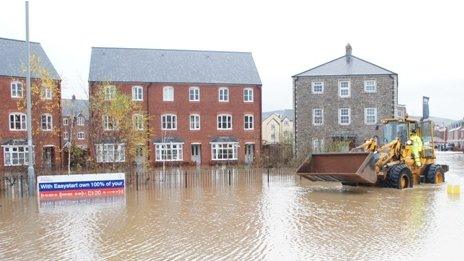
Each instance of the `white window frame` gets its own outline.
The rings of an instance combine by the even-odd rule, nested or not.
[[[69,118],[68,117],[64,117],[63,120],[63,125],[66,126],[69,124]]]
[[[78,132],[77,135],[77,139],[80,140],[84,140],[85,138],[85,133],[83,132]]]
[[[9,130],[12,131],[26,131],[27,129],[27,118],[26,114],[17,112],[13,113],[10,113],[9,116]],[[14,116],[13,121],[13,123],[11,120],[11,116]],[[19,128],[16,128],[16,126],[19,122]],[[19,116],[19,121],[17,121],[17,116]],[[12,129],[12,123],[14,127]]]
[[[254,130],[254,115],[252,114],[245,114],[244,117],[244,130]],[[250,120],[251,117],[251,122]]]
[[[108,115],[103,115],[102,117],[103,129],[106,131],[112,131],[117,130],[117,123]]]
[[[141,114],[134,114],[133,116],[133,120],[134,128],[139,131],[145,130],[144,129],[144,122],[143,115]]]
[[[96,154],[97,162],[100,163],[106,163],[125,162],[125,144],[123,143],[105,143],[103,144],[97,144],[95,145],[96,149]]]
[[[313,81],[315,82],[311,82],[311,93],[314,94],[323,94],[324,92],[324,82],[322,81]],[[316,91],[315,87],[321,87],[321,90],[320,91]]]
[[[155,161],[160,162],[168,162],[179,161],[183,161],[183,147],[184,143],[180,142],[170,142],[166,143],[155,143]]]
[[[201,119],[199,114],[190,114],[189,117],[189,129],[192,130],[200,130],[201,128]]]
[[[314,108],[312,114],[312,122],[314,126],[322,126],[324,123],[324,110],[320,108]],[[319,116],[321,118],[321,122],[316,122],[316,120]],[[317,110],[318,111],[320,111],[320,115],[316,115]]]
[[[255,102],[254,101],[254,92],[253,88],[245,88],[243,91],[243,101],[249,103]]]
[[[376,125],[378,120],[377,109],[378,108],[372,107],[368,108],[365,108],[364,111],[364,123],[367,125]],[[374,117],[374,121],[370,122],[369,121],[369,117]],[[370,115],[369,111],[371,111],[373,112],[373,116],[372,114]]]
[[[174,101],[174,87],[170,86],[164,86],[163,89],[163,101],[171,102]]]
[[[338,83],[338,94],[340,98],[347,98],[351,97],[351,81],[347,80],[339,80]],[[342,87],[342,83],[348,83],[348,86],[346,87]],[[342,91],[346,90],[345,89],[347,90],[347,94],[346,95],[342,95]]]
[[[18,81],[12,81],[10,85],[10,90],[11,98],[23,98],[24,92],[24,86],[22,82]]]
[[[52,100],[53,96],[53,93],[51,87],[44,85],[41,88],[41,99],[46,100]]]
[[[53,129],[53,116],[49,113],[45,113],[41,115],[41,122],[40,120],[41,126],[41,130],[44,131],[52,131]],[[44,127],[45,125],[45,129]]]
[[[233,122],[232,115],[230,114],[218,114],[217,117],[217,130],[232,130],[232,120]],[[226,124],[226,128],[223,128],[223,125]],[[228,118],[230,118],[229,122],[228,119]]]
[[[196,86],[191,86],[193,87],[189,87],[189,101],[194,102],[199,102],[200,100],[200,88]]]
[[[312,141],[312,152],[315,153],[320,153],[324,151],[324,139],[320,139],[314,138]]]
[[[218,90],[218,98],[219,102],[229,102],[229,88],[225,87],[220,87]]]
[[[85,118],[82,116],[78,116],[76,120],[78,126],[84,126],[85,124]]]
[[[132,100],[135,101],[143,101],[143,87],[141,86],[132,86]]]
[[[69,133],[66,131],[64,131],[63,134],[63,138],[65,141],[69,140]]]
[[[238,142],[212,142],[211,145],[211,159],[214,161],[234,161],[238,160]],[[226,156],[228,157],[223,157]]]
[[[177,130],[177,115],[175,114],[162,114],[161,117],[161,129],[164,130]],[[170,120],[168,123],[168,118],[170,118]]]
[[[113,100],[115,99],[116,93],[116,86],[112,85],[107,85],[105,86],[104,87],[104,100],[108,101]]]
[[[23,166],[28,165],[28,153],[29,149],[27,145],[4,145],[3,148],[4,166]]]
[[[367,93],[376,93],[377,91],[377,87],[376,80],[365,80],[364,83],[364,92]],[[374,89],[369,89],[369,88],[373,88]],[[372,83],[374,84],[369,84]]]
[[[351,123],[351,109],[349,108],[339,108],[338,113],[338,121],[339,125],[350,125]],[[342,123],[342,116],[345,117],[347,116],[348,118],[348,123]],[[346,115],[342,115],[342,112],[343,110],[347,110],[348,112],[348,114]]]

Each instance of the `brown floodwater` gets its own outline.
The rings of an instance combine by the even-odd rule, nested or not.
[[[132,182],[123,197],[116,197],[78,200],[38,202],[36,197],[21,196],[17,189],[2,191],[0,197],[0,260],[61,260],[65,259],[86,260],[104,259],[115,260],[143,260],[147,259],[174,260],[196,259],[205,260],[391,260],[464,260],[464,195],[454,196],[447,194],[447,185],[421,185],[405,190],[363,187],[358,188],[344,187],[336,183],[315,183],[299,178],[290,170],[273,171],[268,177],[265,170],[235,170],[229,175],[224,169],[196,174],[173,173],[150,180],[137,188]],[[464,184],[464,154],[440,153],[438,162],[451,165],[447,177],[448,182]]]

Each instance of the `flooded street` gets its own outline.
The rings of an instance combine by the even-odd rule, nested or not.
[[[170,179],[154,181],[154,186],[128,187],[125,196],[74,201],[60,201],[38,202],[36,197],[22,197],[4,192],[0,195],[0,260],[14,259],[25,260],[56,260],[69,259],[84,260],[107,259],[113,260],[152,259],[254,260],[259,259],[278,260],[437,260],[444,257],[448,260],[462,260],[464,237],[464,196],[453,196],[447,194],[447,186],[421,185],[411,189],[402,190],[378,188],[361,188],[343,187],[337,183],[312,183],[298,177],[291,171],[270,174],[269,179],[264,170],[252,174],[238,171],[230,177],[225,173],[189,174],[186,184],[183,175]],[[438,163],[450,164],[450,171],[446,177],[449,182],[464,184],[464,154],[440,153]]]

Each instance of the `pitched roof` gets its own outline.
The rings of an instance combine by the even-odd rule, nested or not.
[[[74,112],[75,115],[81,114],[87,119],[89,119],[89,101],[87,100],[76,99],[73,104],[72,100],[73,101],[72,99],[62,99],[61,102],[62,112],[62,116],[66,116],[65,117],[69,116]]]
[[[115,48],[93,47],[92,50],[90,66],[89,81],[137,82],[174,83],[210,83],[233,84],[262,84],[251,53],[247,52],[194,51],[190,50],[137,49],[125,48]]]
[[[338,58],[313,68],[296,75],[293,77],[308,76],[315,76],[344,75],[390,75],[395,73],[379,66],[352,55],[348,55],[351,57],[350,62],[347,61],[347,55]]]
[[[285,110],[280,110],[265,112],[262,113],[262,119],[263,121],[267,119],[269,117],[274,114],[278,115],[281,118],[287,118],[291,121],[295,120],[294,119],[294,113],[293,109],[283,109]]]
[[[27,53],[26,41],[16,40],[12,39],[0,38],[0,75],[5,76],[22,77],[26,77]],[[31,57],[37,57],[40,66],[46,69],[49,73],[51,78],[56,80],[60,80],[60,76],[57,72],[47,56],[40,43],[34,42],[30,42],[31,52]],[[32,78],[37,78],[40,76],[32,71]]]

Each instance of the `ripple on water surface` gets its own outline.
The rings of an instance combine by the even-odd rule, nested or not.
[[[292,170],[271,175],[268,183],[266,175],[256,171],[251,173],[236,172],[230,185],[218,174],[202,174],[195,177],[185,186],[157,186],[139,190],[129,189],[124,197],[106,198],[76,201],[39,203],[35,198],[23,198],[3,193],[0,197],[0,260],[15,259],[74,259],[78,260],[111,259],[198,259],[217,260],[246,259],[303,260],[312,259],[335,260],[395,260],[406,259],[435,260],[444,256],[453,258],[460,250],[464,237],[464,197],[448,197],[445,186],[422,185],[406,190],[344,187],[336,183],[313,183],[295,176]],[[446,178],[454,178],[458,182],[464,178],[464,154],[449,154],[439,153],[439,161],[450,165],[451,171]]]

